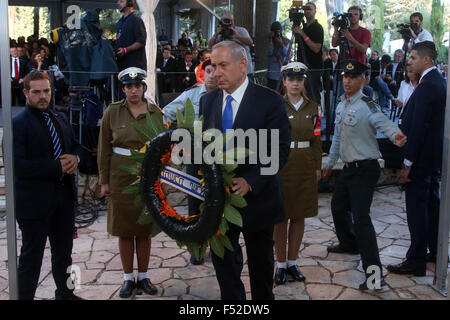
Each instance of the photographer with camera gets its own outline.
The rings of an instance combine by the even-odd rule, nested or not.
[[[313,2],[309,2],[304,6],[302,7],[306,21],[303,25],[303,29],[294,19],[293,31],[296,35],[296,43],[303,42],[304,53],[298,49],[297,60],[306,64],[309,67],[308,78],[310,85],[308,94],[313,100],[320,104],[320,97],[321,85],[320,80],[322,76],[323,63],[322,54],[322,50],[324,38],[324,34],[323,27],[318,22],[316,18],[316,6]]]
[[[269,44],[269,59],[268,66],[267,83],[267,87],[268,87],[276,91],[278,91],[281,78],[281,73],[280,69],[285,63],[287,57],[288,51],[288,45],[286,45],[284,39],[282,35],[282,27],[279,21],[274,21],[271,26],[271,41]]]
[[[247,75],[254,74],[254,68],[250,51],[250,46],[253,46],[253,41],[248,32],[244,27],[235,26],[234,21],[234,15],[228,11],[224,13],[219,21],[220,26],[219,26],[215,35],[211,39],[208,44],[208,46],[211,50],[216,43],[226,40],[231,40],[235,41],[244,47],[246,52],[248,62],[247,69]]]
[[[423,24],[423,15],[419,12],[414,12],[410,17],[410,27],[411,35],[413,39],[413,44],[416,44],[425,41],[429,41],[434,42],[433,38],[430,32],[422,28]]]
[[[115,40],[115,48],[118,68],[119,72],[130,67],[137,67],[144,70],[147,70],[147,62],[145,48],[147,35],[144,23],[141,18],[140,18],[134,14],[135,0],[119,0],[117,4],[119,10],[123,15],[121,19],[117,22],[117,36]]]
[[[367,57],[366,56],[366,52],[371,43],[371,34],[369,30],[360,26],[359,23],[363,18],[362,9],[357,6],[353,6],[348,9],[348,13],[346,14],[339,15],[333,20],[334,32],[332,39],[333,48],[339,46],[340,42],[340,37],[344,37],[349,43],[350,48],[345,53],[345,59],[353,58],[361,63],[366,64]]]

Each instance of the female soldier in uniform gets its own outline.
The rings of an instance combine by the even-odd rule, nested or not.
[[[121,193],[123,189],[136,180],[136,177],[119,167],[134,163],[126,158],[131,155],[130,149],[138,150],[142,148],[146,141],[133,127],[133,123],[145,126],[147,113],[162,124],[162,111],[155,105],[149,103],[143,96],[147,86],[143,81],[147,73],[141,69],[133,67],[124,70],[119,75],[119,79],[123,85],[123,91],[126,98],[110,105],[106,110],[102,120],[98,148],[98,157],[99,175],[102,194],[109,196],[107,227],[108,231],[111,235],[119,237],[119,250],[124,272],[124,283],[121,289],[119,296],[126,299],[131,296],[135,288],[149,294],[156,294],[157,290],[148,277],[147,272],[149,263],[151,244],[151,231],[152,225],[142,225],[137,222],[144,206],[134,206],[134,196]],[[133,265],[135,246],[138,265],[138,280],[136,284],[133,275]]]
[[[304,281],[305,277],[296,264],[297,258],[304,232],[305,218],[316,216],[318,212],[318,181],[321,177],[321,152],[319,105],[307,96],[307,67],[302,63],[296,61],[282,67],[283,77],[283,83],[286,89],[286,98],[287,111],[291,124],[291,150],[288,161],[280,174],[283,198],[286,209],[286,220],[275,226],[274,232],[275,250],[277,261],[277,271],[275,277],[275,284],[285,284],[288,274],[296,281]],[[287,263],[286,260],[286,246],[287,250]],[[288,219],[290,221],[288,232]]]

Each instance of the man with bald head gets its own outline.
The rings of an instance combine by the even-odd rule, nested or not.
[[[226,249],[223,259],[212,253],[212,259],[221,291],[221,299],[226,300],[246,300],[245,288],[240,278],[243,266],[243,257],[239,239],[241,231],[245,239],[252,299],[259,300],[270,300],[275,298],[272,291],[273,285],[274,259],[273,250],[273,233],[274,225],[282,221],[285,216],[279,179],[279,172],[287,161],[290,148],[290,126],[286,110],[284,99],[274,91],[248,81],[246,72],[248,62],[244,48],[233,41],[222,41],[212,48],[211,62],[218,87],[219,88],[201,97],[199,114],[204,116],[203,130],[214,128],[226,132],[230,130],[254,130],[260,146],[266,142],[266,150],[272,150],[270,157],[278,162],[278,170],[272,174],[266,174],[265,169],[270,165],[260,157],[258,151],[251,148],[247,142],[245,147],[258,154],[256,164],[251,164],[248,159],[237,167],[232,183],[231,192],[243,196],[247,202],[247,206],[239,210],[243,220],[243,228],[231,223],[226,234],[233,245],[234,251]],[[267,139],[262,134],[262,129],[267,129]]]

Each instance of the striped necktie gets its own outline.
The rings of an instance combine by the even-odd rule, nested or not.
[[[47,112],[43,112],[43,116],[49,130],[51,138],[54,154],[54,160],[58,160],[61,155],[62,151],[61,143],[56,130],[52,122],[48,113]]]

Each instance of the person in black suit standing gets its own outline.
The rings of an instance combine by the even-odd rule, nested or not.
[[[11,60],[10,58],[11,68],[11,78],[12,100],[12,104],[21,106],[25,105],[25,97],[22,91],[23,89],[23,81],[24,77],[28,74],[29,70],[27,62],[19,56],[19,52],[17,47],[11,47],[10,50]]]
[[[77,300],[81,299],[73,294],[73,289],[68,284],[72,262],[71,256],[74,231],[74,206],[76,198],[76,189],[74,175],[77,169],[79,159],[76,154],[80,152],[80,145],[76,142],[71,128],[64,114],[50,110],[48,106],[51,98],[51,91],[50,80],[47,74],[39,71],[33,71],[24,78],[24,91],[27,101],[26,109],[13,119],[14,180],[17,222],[22,233],[22,245],[20,253],[18,268],[18,295],[20,300],[33,300],[38,283],[47,236],[50,242],[52,255],[52,272],[56,285],[55,300]]]
[[[279,133],[279,141],[268,141],[267,151],[271,149],[271,144],[278,146],[277,154],[272,153],[270,158],[278,160],[277,172],[270,175],[264,172],[268,165],[263,165],[260,156],[255,164],[241,164],[235,171],[236,175],[232,181],[233,185],[232,192],[244,196],[248,205],[240,210],[243,220],[243,229],[231,224],[227,234],[235,251],[226,250],[224,260],[212,253],[212,259],[221,291],[221,299],[226,300],[246,300],[245,287],[240,279],[243,266],[243,258],[239,240],[240,233],[243,232],[247,252],[252,300],[273,300],[273,280],[274,266],[273,237],[274,225],[284,220],[285,214],[280,185],[279,172],[287,161],[290,148],[290,125],[284,99],[274,91],[250,82],[246,74],[248,60],[245,49],[234,41],[221,41],[213,47],[211,61],[215,70],[214,74],[219,88],[203,96],[200,101],[200,115],[204,116],[203,129],[215,128],[225,132],[231,129],[255,130],[258,135],[258,139],[262,139],[258,129],[267,129],[269,138],[275,130]]]
[[[183,55],[183,58],[178,61],[176,68],[176,72],[178,72],[176,76],[176,86],[177,92],[182,92],[188,88],[189,88],[196,84],[195,67],[197,66],[194,62],[192,53],[190,50],[186,50]]]
[[[405,184],[405,194],[408,226],[410,231],[411,239],[410,247],[406,255],[406,260],[399,264],[387,266],[387,270],[393,273],[402,274],[412,274],[416,276],[426,276],[426,262],[436,260],[439,213],[440,202],[439,193],[440,170],[442,165],[443,145],[444,119],[446,101],[446,87],[441,75],[435,66],[437,53],[434,43],[429,40],[413,45],[408,65],[415,72],[422,74],[418,85],[409,100],[401,117],[401,129],[407,136],[407,142],[404,148],[404,167],[400,174],[400,182]]]

